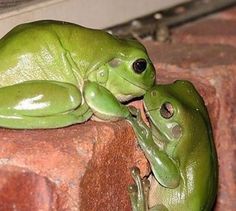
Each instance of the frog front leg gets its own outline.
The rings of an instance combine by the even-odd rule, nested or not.
[[[140,112],[138,112],[137,117],[129,116],[127,119],[131,124],[138,140],[138,142],[149,162],[153,173],[158,182],[163,186],[169,188],[175,188],[179,185],[180,179],[180,173],[178,169],[177,164],[167,155],[165,151],[161,150],[160,149],[153,139],[151,130],[143,121],[141,117]]]
[[[168,211],[168,210],[164,205],[160,204],[153,206],[155,207],[149,208],[148,205],[148,199],[150,184],[149,180],[145,178],[146,179],[141,179],[140,172],[139,168],[135,167],[134,166],[131,170],[131,174],[135,182],[135,184],[130,185],[128,188],[130,198],[131,202],[132,210],[135,211]]]
[[[135,184],[130,185],[128,188],[130,198],[131,202],[132,210],[135,211],[148,211],[148,194],[150,183],[147,179],[142,180],[140,176],[140,172],[139,168],[135,167],[134,166],[131,170],[131,174],[135,182]]]
[[[44,81],[36,80],[34,81],[29,81],[5,87],[0,88],[0,126],[11,128],[31,128],[29,129],[38,128],[54,128],[61,127],[85,121],[92,116],[92,112],[86,104],[82,102],[82,97],[79,89],[72,84],[54,81]]]
[[[89,107],[93,112],[94,115],[99,119],[104,120],[115,121],[119,119],[123,119],[130,115],[129,109],[124,105],[120,103],[112,93],[104,87],[96,83],[97,82],[86,81],[84,85],[84,89],[83,94],[85,100]]]

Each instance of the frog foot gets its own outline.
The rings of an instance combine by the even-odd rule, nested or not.
[[[128,190],[131,202],[132,210],[135,211],[148,211],[148,192],[150,187],[150,183],[148,179],[145,178],[141,180],[140,171],[138,167],[133,167],[131,170],[131,174],[135,182],[135,184],[132,184],[128,186]]]

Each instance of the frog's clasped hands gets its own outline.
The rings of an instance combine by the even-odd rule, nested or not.
[[[150,120],[150,127],[149,129],[140,117],[139,111],[136,116],[129,116],[128,119],[132,125],[140,146],[145,154],[150,163],[153,175],[150,175],[148,179],[141,180],[138,169],[134,168],[131,172],[136,183],[129,187],[130,195],[133,211],[146,211],[150,210],[155,211],[210,211],[213,205],[215,199],[217,188],[217,161],[215,149],[212,136],[211,127],[207,111],[203,101],[201,97],[191,83],[187,81],[176,81],[175,83],[164,85],[156,85],[145,94],[144,99],[144,105],[147,115]],[[132,111],[133,115],[136,112]]]
[[[93,115],[98,118],[104,120],[115,120],[126,117],[129,113],[120,102],[129,100],[144,95],[153,85],[155,78],[155,71],[144,47],[138,42],[131,40],[121,40],[103,31],[85,28],[74,24],[56,21],[40,21],[17,26],[0,40],[0,126],[11,128],[56,128],[86,121]]]

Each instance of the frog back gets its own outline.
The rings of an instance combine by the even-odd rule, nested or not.
[[[7,34],[0,40],[0,86],[5,86],[31,80],[53,80],[70,83],[81,86],[80,85],[86,77],[86,73],[94,69],[98,66],[115,57],[119,49],[124,51],[124,44],[120,41],[107,33],[102,31],[85,28],[74,24],[57,21],[38,21],[17,26]]]
[[[178,187],[173,189],[167,188],[162,186],[153,178],[152,181],[150,192],[149,202],[150,206],[154,206],[156,204],[163,204],[167,207],[169,211],[207,211],[211,209],[213,205],[216,195],[217,183],[216,160],[214,151],[212,151],[210,143],[211,139],[210,135],[206,130],[201,134],[194,134],[195,138],[194,141],[192,136],[187,138],[192,138],[191,146],[192,145],[192,150],[189,150],[185,160],[182,158],[174,158],[177,162],[181,177],[180,183]],[[183,144],[179,149],[179,153],[186,154],[185,149]]]
[[[213,138],[213,136],[210,119],[208,113],[204,100],[195,88],[190,82],[184,81],[182,83],[181,95],[182,93],[185,100],[182,101],[182,106],[181,111],[183,118],[179,117],[178,121],[183,130],[182,136],[178,142],[174,151],[173,152],[173,157],[179,162],[182,180],[182,191],[181,187],[178,191],[182,192],[182,195],[187,197],[188,206],[193,210],[209,210],[213,205],[216,196],[218,179],[218,171],[217,156]]]
[[[0,40],[0,86],[4,86],[11,85],[25,81],[34,80],[50,80],[63,81],[75,83],[75,79],[69,67],[69,63],[66,59],[66,54],[60,43],[60,41],[55,33],[51,30],[49,26],[43,27],[39,25],[25,24],[19,26],[15,28],[6,35]]]

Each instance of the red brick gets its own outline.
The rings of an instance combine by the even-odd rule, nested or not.
[[[203,97],[208,109],[212,123],[214,137],[218,155],[219,165],[219,187],[218,196],[215,209],[217,211],[225,210],[230,211],[236,210],[236,203],[235,199],[236,193],[236,166],[235,162],[236,148],[236,91],[236,59],[236,48],[224,45],[196,44],[185,44],[181,43],[173,44],[162,44],[146,43],[153,61],[157,70],[157,83],[164,83],[171,82],[178,79],[186,79],[193,82]]]
[[[173,36],[173,41],[177,43],[181,42],[188,43],[197,43],[220,44],[225,44],[229,45],[236,46],[236,8],[218,13],[216,15],[212,15],[206,18],[201,19],[197,21],[184,25],[173,30],[172,34]]]
[[[127,189],[128,184],[132,182],[129,169],[134,165],[140,166],[143,172],[143,175],[147,173],[147,163],[142,153],[137,147],[132,129],[127,122],[103,123],[90,121],[85,124],[82,124],[60,129],[48,130],[16,130],[0,129],[0,161],[1,165],[0,172],[1,177],[0,206],[0,210],[16,210],[10,207],[14,207],[18,210],[92,210],[130,210],[130,204]]]
[[[227,9],[223,11],[217,13],[211,16],[213,18],[219,19],[230,20],[236,20],[236,7],[232,7],[232,8]]]
[[[57,197],[54,187],[55,187],[53,183],[45,177],[37,175],[36,173],[32,172],[27,169],[14,166],[9,166],[0,168],[0,174],[1,178],[0,183],[1,188],[0,195],[1,202],[0,205],[0,210],[42,210],[44,211],[55,210]]]

